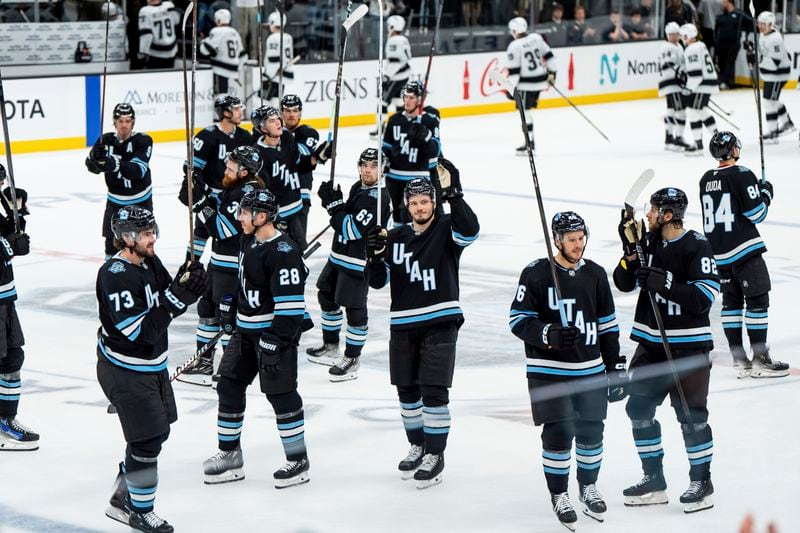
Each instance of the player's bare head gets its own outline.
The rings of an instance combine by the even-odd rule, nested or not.
[[[265,188],[248,188],[242,198],[237,213],[237,218],[242,225],[243,232],[248,235],[255,233],[261,227],[273,224],[277,217],[278,211],[278,203],[273,193]]]
[[[518,38],[523,36],[527,33],[528,27],[527,21],[521,17],[515,17],[509,21],[508,26],[509,31],[513,38]]]
[[[670,225],[675,228],[683,228],[683,221],[688,205],[688,198],[685,192],[677,188],[671,187],[666,187],[658,190],[651,195],[650,201],[651,207],[647,214],[649,229],[653,231],[660,229],[666,225]]]
[[[680,26],[680,32],[681,38],[686,46],[693,43],[697,40],[698,33],[697,28],[694,24],[688,23]]]
[[[143,258],[155,256],[154,245],[159,235],[159,230],[153,214],[150,210],[137,206],[125,206],[117,211],[112,217],[111,224],[115,247],[119,250],[127,250],[131,253]]]
[[[286,94],[281,99],[280,104],[280,108],[283,121],[287,128],[292,129],[298,126],[302,115],[302,101],[298,95],[292,94]]]
[[[112,113],[113,121],[115,129],[119,137],[126,140],[131,134],[135,123],[135,109],[128,103],[119,103],[115,105]]]
[[[374,148],[367,148],[360,154],[357,165],[360,178],[364,186],[371,186],[377,183],[379,177],[378,160],[378,150]]]
[[[582,259],[588,240],[589,233],[588,228],[583,218],[573,211],[558,212],[553,218],[551,223],[551,227],[554,243],[561,256],[571,264],[576,264]]]
[[[236,125],[240,124],[244,116],[245,106],[239,97],[228,95],[217,96],[214,102],[214,114],[217,121],[226,121]]]
[[[429,178],[414,178],[406,184],[404,191],[404,196],[405,202],[412,220],[415,224],[423,225],[429,222],[433,218],[436,204],[436,195],[434,187]]]
[[[678,43],[680,39],[680,26],[676,22],[672,21],[667,23],[665,27],[665,34],[668,41],[674,44]]]
[[[410,81],[404,86],[402,94],[404,110],[409,113],[412,113],[418,109],[420,104],[420,100],[423,92],[423,87],[421,83],[417,81]]]
[[[709,150],[712,156],[717,160],[721,162],[725,162],[731,160],[736,161],[739,159],[742,146],[740,141],[731,131],[719,131],[712,136],[709,145]]]
[[[223,186],[227,188],[240,181],[252,177],[257,176],[261,169],[262,165],[262,160],[259,150],[252,146],[239,146],[227,155],[225,159],[225,167],[223,181]]]

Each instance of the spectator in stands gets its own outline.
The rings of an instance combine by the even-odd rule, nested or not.
[[[478,21],[480,17],[482,0],[463,0],[462,5],[462,11],[464,19],[464,25],[467,26],[478,25]]]
[[[686,6],[683,0],[667,0],[665,9],[664,22],[665,25],[670,22],[675,22],[680,26],[687,23],[693,23],[692,10]]]
[[[742,32],[753,32],[753,19],[741,11],[736,10],[732,0],[722,0],[722,14],[717,17],[715,21],[716,60],[719,68],[719,74],[720,88],[725,89],[735,87],[735,65],[740,46],[740,37]]]
[[[575,18],[567,27],[567,45],[589,44],[595,42],[597,31],[588,25],[586,19],[586,8],[580,4],[575,7]]]
[[[653,0],[640,0],[638,9],[640,10],[642,18],[646,23],[650,23],[650,19],[652,15],[652,6]]]
[[[258,32],[258,0],[233,0],[234,24],[234,28],[238,31],[242,38],[244,49],[251,58],[257,58],[259,53]]]
[[[562,5],[557,2],[553,2],[550,9],[549,18],[549,22],[546,23],[546,27],[550,30],[547,36],[548,45],[552,46],[562,46],[566,44],[566,34],[567,24],[563,17],[564,9]]]
[[[631,40],[631,30],[630,26],[624,23],[619,9],[613,8],[610,13],[609,16],[610,25],[602,32],[602,41],[608,43],[625,42]]]
[[[629,21],[631,40],[638,41],[652,39],[652,31],[643,21],[641,12],[639,8],[633,8],[630,13]]]
[[[706,44],[710,54],[714,57],[716,44],[714,34],[716,17],[722,14],[722,0],[700,0],[698,8],[698,13],[700,21],[700,30],[703,42]]]

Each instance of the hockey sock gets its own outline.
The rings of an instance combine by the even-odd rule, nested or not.
[[[682,431],[690,466],[689,476],[691,481],[697,481],[707,479],[710,475],[710,465],[713,454],[713,441],[711,428],[705,423],[691,424],[681,424]]]
[[[323,334],[323,342],[327,344],[338,344],[339,342],[340,331],[343,323],[343,313],[341,309],[338,308],[334,310],[322,311],[321,316],[321,326]]]
[[[288,461],[297,461],[306,457],[307,453],[304,437],[304,412],[300,395],[295,390],[289,393],[274,395],[267,394],[267,397],[275,410],[276,422],[283,447]]]
[[[157,465],[157,458],[162,445],[168,434],[144,441],[129,443],[126,450],[125,465],[125,477],[132,511],[142,514],[153,511],[154,504],[158,482]]]
[[[21,387],[20,371],[18,370],[8,373],[0,373],[0,418],[12,418],[16,416],[20,397]]]
[[[691,132],[692,130],[693,139],[697,142],[702,140],[702,130],[703,124],[701,110],[692,109],[687,110],[687,114],[690,124]]]
[[[792,121],[784,104],[778,102],[779,105],[778,110],[778,120],[779,124],[787,124],[792,122]]]
[[[766,113],[766,117],[768,129],[769,133],[776,131],[778,128],[778,119],[779,113],[778,111],[779,103],[775,101],[771,100],[765,100],[764,105]]]
[[[219,401],[217,429],[218,433],[218,446],[220,450],[227,451],[233,450],[240,446],[240,441],[246,404],[246,384],[221,375],[217,388]]]
[[[715,119],[713,115],[708,107],[704,107],[702,111],[703,117],[703,125],[712,135],[717,132],[717,127]]]
[[[407,438],[410,444],[423,446],[425,441],[425,436],[423,432],[423,416],[422,412],[423,406],[420,389],[416,386],[398,386],[398,394],[400,402],[401,415]]]
[[[211,323],[205,322],[210,319],[199,318],[196,330],[196,341],[198,350],[202,348],[212,340],[216,334],[220,332],[222,327],[217,323]],[[210,348],[208,353],[203,357],[208,358],[213,357],[213,352]]]
[[[685,110],[678,110],[680,111],[675,111],[673,135],[677,138],[682,138],[683,136],[686,124],[686,114]]]
[[[220,339],[220,344],[222,348],[223,354],[226,349],[229,343],[231,338],[231,334],[223,334],[221,338]]]
[[[668,109],[664,118],[664,123],[665,129],[667,136],[673,136],[674,126],[674,119],[672,115],[673,111],[670,109]]]
[[[566,492],[568,488],[568,479],[571,461],[571,454],[569,449],[565,450],[551,450],[543,449],[542,456],[543,467],[548,489],[551,493],[556,494]]]
[[[760,344],[766,344],[768,325],[768,308],[748,308],[744,316],[744,321],[751,347]]]
[[[603,444],[602,440],[603,436],[604,424],[602,421],[592,421],[578,420],[574,423],[576,428],[575,445],[577,469],[577,479],[581,485],[586,485],[596,483],[602,462]]]
[[[742,309],[735,309],[723,308],[721,312],[721,320],[724,333],[730,347],[737,346],[742,346],[743,341],[742,330],[744,310]]]
[[[368,314],[366,308],[347,308],[346,310],[348,323],[345,336],[345,356],[353,358],[360,356],[367,338],[368,326]]]
[[[194,258],[190,258],[191,251],[189,247],[187,247],[187,252],[186,257],[187,261],[190,260],[199,260],[203,253],[205,249],[206,243],[205,239],[194,238]]]
[[[534,133],[533,118],[532,114],[530,110],[525,110],[524,113],[528,137],[530,141],[532,146],[535,144],[534,139]]]
[[[423,426],[424,424],[425,447],[426,453],[439,454],[443,453],[445,448],[450,427],[451,419],[448,405],[433,406],[423,405],[422,410]]]
[[[632,420],[634,442],[642,464],[643,471],[647,474],[662,470],[662,462],[664,453],[661,440],[661,430],[659,422],[655,420]]]

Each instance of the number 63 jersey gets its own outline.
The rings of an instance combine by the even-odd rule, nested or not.
[[[700,179],[700,195],[704,233],[711,245],[717,265],[723,267],[729,267],[765,252],[766,247],[755,225],[766,219],[768,209],[762,198],[756,176],[747,167],[732,165],[710,170]]]

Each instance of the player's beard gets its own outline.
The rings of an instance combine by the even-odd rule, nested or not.
[[[233,178],[229,178],[227,172],[223,177],[223,187],[227,189],[231,187],[240,181],[240,176],[239,178],[238,172]]]
[[[136,255],[142,258],[151,257],[155,256],[154,249],[154,244],[146,245],[148,246],[143,245],[139,242],[136,242],[132,250]]]
[[[575,257],[564,249],[563,248],[560,250],[561,254],[567,262],[574,265],[579,263],[583,256],[585,251],[585,247],[580,249],[580,251],[576,257]]]
[[[424,214],[416,215],[412,215],[412,218],[415,223],[422,226],[426,224],[433,218],[435,210],[431,209],[430,213],[426,215]]]

